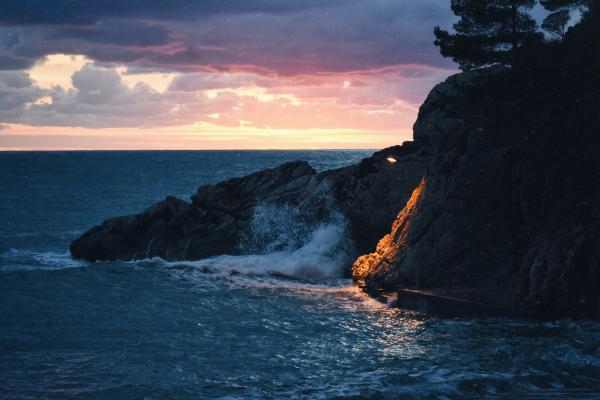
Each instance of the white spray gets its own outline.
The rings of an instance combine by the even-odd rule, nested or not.
[[[308,193],[298,205],[265,203],[257,205],[250,227],[250,232],[243,238],[240,248],[246,254],[241,256],[219,256],[199,262],[202,266],[219,271],[233,271],[245,274],[268,274],[299,278],[333,278],[342,276],[343,270],[348,265],[349,259],[348,254],[349,244],[347,232],[347,222],[335,205],[328,184],[315,184],[304,193]]]

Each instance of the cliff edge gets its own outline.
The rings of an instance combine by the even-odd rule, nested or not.
[[[600,124],[600,81],[593,69],[600,65],[598,39],[588,40],[584,50],[580,36],[574,37],[560,49],[561,56],[589,54],[588,58],[558,61],[552,52],[545,58],[536,54],[527,71],[491,68],[458,74],[435,87],[422,106],[414,128],[415,143],[430,148],[433,156],[423,180],[394,222],[390,233],[381,239],[374,252],[358,258],[353,267],[353,279],[365,282],[368,289],[395,288],[423,289],[436,294],[526,310],[543,317],[571,317],[600,318],[600,160],[598,156]]]

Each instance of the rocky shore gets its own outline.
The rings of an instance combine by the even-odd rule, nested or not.
[[[562,111],[581,118],[577,122],[561,120],[566,114],[551,114],[538,105],[528,109],[518,102],[510,102],[497,98],[502,86],[511,87],[509,71],[493,70],[458,74],[436,87],[423,105],[414,129],[415,142],[428,147],[434,155],[421,183],[414,191],[410,200],[394,221],[390,232],[381,239],[374,252],[358,258],[353,267],[353,279],[365,282],[368,290],[397,287],[424,289],[429,293],[477,301],[503,307],[514,307],[546,318],[567,317],[600,318],[600,178],[598,158],[588,147],[597,142],[592,128],[599,125],[588,118],[583,107]],[[576,129],[567,143],[565,136],[569,129]]]
[[[235,178],[218,184],[201,186],[188,202],[171,196],[136,215],[112,218],[92,228],[72,243],[70,249],[73,257],[90,261],[139,259],[158,256],[167,260],[196,260],[223,254],[241,254],[244,250],[240,245],[241,238],[248,234],[255,209],[259,204],[288,205],[300,208],[304,220],[325,220],[331,212],[341,212],[348,222],[350,235],[357,255],[369,251],[389,228],[390,223],[409,198],[412,191],[422,177],[431,157],[427,151],[411,142],[380,151],[356,165],[334,170],[318,173],[304,161],[286,163],[276,168],[260,171],[241,178]]]
[[[325,220],[334,211],[345,216],[356,255],[362,254],[347,273],[371,291],[404,288],[502,307],[517,308],[545,318],[569,317],[600,318],[600,158],[597,153],[600,148],[600,93],[598,25],[592,23],[575,28],[561,48],[543,47],[548,54],[532,54],[526,69],[512,71],[501,68],[487,68],[455,75],[434,88],[422,106],[414,128],[414,141],[383,150],[353,166],[319,173],[301,160],[214,185],[200,187],[189,203],[171,196],[137,215],[113,218],[93,228],[71,244],[72,257],[91,261],[159,257],[169,260],[195,260],[217,255],[244,253],[239,240],[250,232],[253,214],[259,204],[297,206],[305,220]]]

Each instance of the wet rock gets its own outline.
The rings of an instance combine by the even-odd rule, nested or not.
[[[374,253],[358,258],[353,267],[353,278],[364,281],[369,290],[400,287],[423,289],[436,293],[452,292],[454,297],[477,300],[495,305],[526,309],[546,317],[600,317],[600,170],[599,159],[589,146],[598,144],[596,127],[600,127],[597,114],[598,99],[589,101],[589,108],[573,105],[566,99],[558,112],[547,112],[555,100],[535,97],[536,101],[517,99],[510,91],[518,91],[521,86],[505,71],[495,69],[455,75],[435,88],[421,108],[414,130],[416,145],[426,146],[434,153],[425,177],[426,184],[417,189],[418,205],[413,198],[396,219],[389,234],[383,237]],[[547,93],[550,89],[542,87],[532,93]],[[567,93],[567,89],[559,88],[556,92]]]
[[[356,260],[352,269],[352,276],[355,281],[362,281],[368,276],[373,277],[388,274],[390,270],[397,264],[407,248],[407,241],[411,226],[418,211],[419,204],[424,194],[427,185],[425,180],[422,180],[418,187],[414,190],[407,204],[394,220],[391,232],[383,237],[378,243],[375,252],[360,257]]]
[[[192,203],[199,208],[207,210],[219,210],[229,214],[239,219],[249,219],[258,201],[266,201],[280,204],[287,203],[296,203],[299,198],[299,193],[305,188],[316,173],[310,165],[303,161],[284,163],[276,168],[259,171],[244,177],[231,179],[216,185],[206,185],[199,188],[196,194],[192,195]]]
[[[247,227],[253,209],[259,200],[274,201],[295,201],[300,193],[296,189],[304,186],[316,172],[305,162],[293,162],[284,164],[277,168],[261,171],[242,178],[237,178],[212,186],[202,186],[192,198],[192,204],[171,196],[141,213],[133,216],[112,218],[86,232],[83,236],[72,242],[70,249],[73,257],[90,261],[109,260],[126,260],[159,257],[168,260],[194,260],[222,254],[235,254],[239,252],[238,247],[240,236]]]
[[[413,142],[406,142],[401,146],[394,146],[375,153],[372,157],[362,160],[359,164],[336,170],[323,172],[316,177],[329,186],[339,208],[349,221],[352,236],[358,252],[363,253],[372,250],[379,240],[389,229],[390,224],[409,199],[414,189],[419,183],[422,178],[429,163],[431,156],[427,147],[418,145]]]
[[[326,220],[331,212],[340,212],[347,220],[352,241],[356,247],[357,254],[373,246],[406,201],[422,176],[429,159],[428,152],[408,141],[402,146],[397,146],[378,152],[356,165],[318,174],[304,161],[286,163],[276,168],[259,171],[244,177],[236,178],[214,185],[203,185],[192,197],[192,203],[170,197],[137,215],[113,218],[91,229],[70,245],[73,257],[91,261],[108,260],[125,260],[158,257],[168,260],[195,260],[222,254],[238,254],[244,250],[240,245],[242,238],[248,236],[256,207],[260,204],[298,207],[301,218],[307,220]],[[392,158],[397,162],[391,163],[388,158]]]

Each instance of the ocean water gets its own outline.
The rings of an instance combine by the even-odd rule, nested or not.
[[[542,322],[502,319],[436,319],[401,310],[368,298],[339,273],[346,264],[343,217],[316,224],[303,223],[293,208],[260,207],[254,219],[255,232],[265,245],[242,257],[225,256],[194,262],[169,263],[158,259],[90,264],[70,259],[67,245],[87,228],[111,216],[137,212],[170,194],[186,198],[199,186],[297,159],[308,160],[318,171],[349,164],[367,155],[370,151],[334,152],[102,152],[0,153],[0,399],[394,399],[529,398],[600,399],[600,323],[585,321]]]

